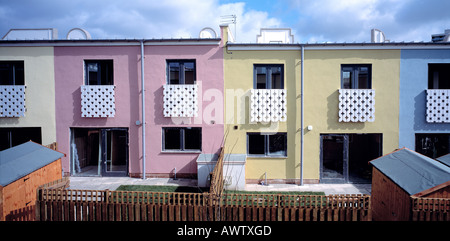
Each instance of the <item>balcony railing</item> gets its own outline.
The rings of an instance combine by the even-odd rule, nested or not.
[[[81,88],[81,113],[82,117],[115,117],[115,85],[82,85]]]
[[[25,85],[0,85],[0,117],[24,117],[26,109],[25,104]]]
[[[250,106],[250,122],[286,122],[287,118],[286,91],[285,89],[251,89]]]
[[[427,123],[450,123],[450,89],[427,89],[426,118]]]
[[[163,85],[163,96],[164,107],[163,111],[164,117],[198,117],[198,87],[196,83],[192,85]]]
[[[373,122],[375,119],[375,90],[371,89],[339,89],[339,122]]]

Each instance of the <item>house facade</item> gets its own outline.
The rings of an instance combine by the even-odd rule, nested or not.
[[[47,145],[56,141],[55,102],[54,52],[52,47],[48,47],[37,44],[31,44],[18,43],[14,44],[1,44],[0,49],[0,151],[31,140],[40,144]]]
[[[300,52],[297,46],[274,47],[267,43],[253,44],[239,44],[224,40],[228,45],[224,48],[224,75],[225,97],[225,153],[246,154],[245,172],[240,173],[245,176],[246,183],[280,182],[286,182],[293,183],[299,180],[300,173],[299,168],[300,150],[298,146],[300,138],[299,126],[300,109],[299,111],[300,102],[297,97],[300,92]]]
[[[399,146],[411,149],[432,158],[436,158],[444,155],[450,152],[450,122],[449,111],[450,67],[450,46],[444,42],[431,45],[420,46],[422,48],[411,48],[402,50],[401,55],[400,91],[399,140]]]
[[[400,50],[383,49],[376,45],[344,45],[305,45],[304,68],[304,123],[306,130],[304,134],[304,166],[307,171],[304,179],[322,183],[357,182],[371,182],[371,169],[368,164],[369,161],[392,151],[398,147],[398,134]]]
[[[200,39],[196,40],[179,40],[132,41],[96,42],[77,41],[61,46],[55,46],[55,63],[57,139],[60,151],[71,154],[62,160],[66,174],[75,175],[125,176],[140,177],[168,177],[176,174],[180,177],[195,177],[197,172],[196,157],[204,151],[214,153],[219,151],[222,142],[223,130],[222,104],[223,80],[222,54],[219,39],[209,40]],[[142,81],[145,83],[143,92]]]

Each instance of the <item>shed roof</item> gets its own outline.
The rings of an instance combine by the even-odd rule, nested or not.
[[[24,143],[8,149],[0,151],[0,185],[5,186],[47,165],[59,159],[65,155],[60,152],[56,151],[31,141],[28,142]]]
[[[450,153],[448,154],[447,154],[437,158],[435,159],[446,165],[450,167]]]
[[[424,191],[446,182],[450,181],[450,167],[430,158],[406,148],[402,148],[389,154],[370,161],[370,163],[395,183],[401,188],[411,195]]]

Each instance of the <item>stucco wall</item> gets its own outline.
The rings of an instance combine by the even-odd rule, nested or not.
[[[382,146],[383,154],[389,153],[398,147],[398,131],[399,95],[400,51],[396,50],[305,50],[304,76],[305,90],[304,109],[305,117],[305,127],[312,124],[313,130],[305,130],[304,153],[304,179],[320,179],[320,134],[335,133],[379,133],[383,135]],[[375,91],[375,122],[344,123],[338,121],[338,99],[341,82],[341,64],[372,64],[372,87]]]
[[[300,99],[297,98],[300,92],[300,51],[241,51],[233,50],[231,54],[225,54],[224,58],[225,84],[225,130],[226,144],[225,149],[226,153],[243,154],[247,154],[247,132],[261,132],[265,133],[274,132],[287,132],[287,157],[281,158],[276,158],[248,157],[246,164],[246,177],[247,181],[262,180],[265,178],[264,174],[267,173],[267,179],[298,179],[300,174],[299,168],[300,152],[299,139],[300,141],[300,132],[299,128],[300,118]],[[284,68],[284,87],[287,91],[287,122],[263,123],[251,123],[249,118],[250,102],[250,91],[253,87],[253,64],[283,64]]]
[[[53,47],[0,47],[0,61],[21,60],[24,64],[26,109],[25,116],[17,118],[0,118],[0,127],[41,127],[42,139],[42,145],[50,144],[56,141],[55,116],[55,87]]]
[[[428,88],[428,63],[450,63],[450,50],[442,50],[437,49],[433,50],[401,50],[400,93],[400,121],[399,130],[400,134],[399,143],[399,147],[406,147],[415,151],[415,133],[450,133],[450,124],[444,123],[430,123],[426,122],[426,91]]]
[[[146,46],[145,51],[146,55],[145,62],[146,100],[146,114],[148,123],[146,131],[147,139],[146,138],[148,165],[146,165],[147,172],[156,175],[171,173],[172,174],[176,167],[177,174],[197,174],[197,168],[196,159],[200,153],[184,153],[162,152],[162,127],[202,127],[202,153],[217,153],[222,145],[223,137],[223,61],[222,48],[218,45],[205,45],[203,46]],[[175,59],[190,60],[195,60],[196,64],[196,78],[198,86],[198,117],[187,118],[169,117],[164,117],[163,112],[163,85],[167,83],[166,72],[166,60],[177,60]]]
[[[139,60],[140,50],[139,46],[123,46],[119,47],[55,47],[55,67],[56,107],[57,139],[59,151],[69,154],[61,159],[64,172],[69,172],[70,156],[70,127],[92,127],[96,128],[119,127],[124,127],[129,128],[129,172],[139,172],[139,168],[141,155],[139,142],[140,138],[138,131],[141,129],[134,123],[140,119],[140,74],[140,64]],[[115,104],[116,112],[114,117],[102,118],[89,118],[81,117],[81,92],[80,88],[84,83],[84,61],[89,59],[93,60],[104,59],[113,59],[115,94]]]

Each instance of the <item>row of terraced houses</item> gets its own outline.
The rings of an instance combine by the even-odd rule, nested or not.
[[[373,41],[366,43],[295,43],[289,29],[262,29],[254,43],[236,43],[227,25],[220,25],[220,38],[213,34],[208,37],[181,39],[91,39],[86,31],[74,28],[74,35],[86,34],[80,38],[57,39],[51,37],[39,40],[12,39],[13,29],[0,42],[0,150],[31,140],[45,145],[56,142],[60,151],[66,154],[62,159],[63,174],[67,176],[179,177],[197,178],[199,186],[206,186],[220,150],[224,148],[224,167],[225,185],[229,188],[242,188],[247,183],[366,183],[371,181],[371,167],[367,162],[404,146],[430,157],[439,157],[450,151],[450,42],[433,39],[428,42],[401,42]],[[39,29],[50,33],[53,29]]]

